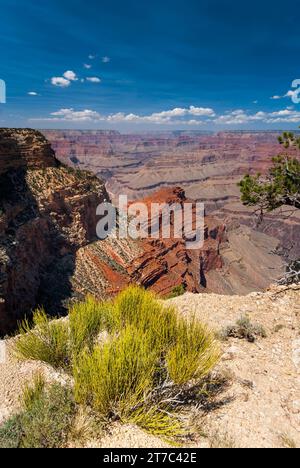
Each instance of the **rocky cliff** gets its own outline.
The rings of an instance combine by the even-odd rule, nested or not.
[[[63,302],[72,295],[73,287],[71,281],[75,269],[77,250],[95,240],[96,208],[99,203],[108,197],[103,183],[95,177],[87,173],[81,173],[63,166],[58,162],[48,142],[40,133],[30,130],[12,130],[0,130],[0,333],[4,333],[14,326],[18,320],[39,304],[46,306],[49,312],[59,313]]]

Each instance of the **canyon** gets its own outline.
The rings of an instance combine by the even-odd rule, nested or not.
[[[100,203],[118,198],[119,189],[112,192],[116,178],[128,177],[133,191],[125,187],[131,199],[140,200],[149,205],[153,202],[170,204],[192,201],[195,187],[187,181],[191,174],[183,164],[184,153],[188,169],[190,139],[203,139],[216,138],[211,136],[172,136],[171,141],[166,135],[145,137],[120,135],[113,132],[45,132],[49,141],[38,131],[27,129],[0,129],[0,336],[13,331],[17,323],[37,307],[42,307],[53,316],[64,314],[70,301],[79,300],[90,294],[101,299],[113,296],[131,282],[150,288],[163,297],[171,296],[177,286],[194,293],[243,294],[264,289],[284,272],[285,262],[280,253],[282,242],[275,229],[272,235],[252,228],[243,208],[243,216],[237,210],[224,217],[225,208],[217,202],[212,208],[207,204],[204,245],[200,249],[188,250],[185,239],[120,239],[112,237],[100,241],[96,236],[96,208]],[[170,173],[166,183],[153,182],[135,193],[133,171],[143,171],[143,163],[153,178],[157,175],[159,181],[163,174]],[[299,239],[299,224],[290,218],[290,229],[283,219],[278,221],[281,229],[286,228],[287,243]],[[161,159],[151,152],[166,152],[172,142],[175,160],[163,169]],[[221,168],[201,159],[197,166],[204,165],[203,171],[215,171]],[[133,163],[139,150],[142,163]],[[176,168],[176,152],[183,162]],[[231,162],[222,165],[234,172]],[[221,174],[212,181],[221,185]],[[181,180],[180,187],[176,182],[175,171]],[[235,184],[230,180],[229,186],[236,190]],[[144,156],[144,149],[153,156]],[[252,138],[245,134],[245,142]],[[240,223],[240,219],[246,218],[246,222]],[[156,156],[160,162],[155,164]],[[183,143],[188,138],[188,145]],[[269,157],[273,149],[269,149]]]
[[[214,134],[194,131],[175,131],[124,135],[114,131],[57,131],[48,130],[43,132],[52,144],[58,158],[63,162],[78,168],[88,169],[106,181],[106,188],[113,201],[117,202],[118,194],[126,194],[132,200],[138,200],[164,187],[179,186],[184,189],[187,197],[205,203],[206,213],[212,215],[222,223],[229,225],[233,223],[243,225],[279,240],[279,252],[288,261],[298,259],[300,255],[300,211],[282,210],[272,214],[267,214],[263,222],[258,226],[252,210],[241,204],[238,183],[245,174],[265,173],[272,163],[272,157],[276,156],[282,149],[279,145],[277,139],[280,132],[223,132]]]

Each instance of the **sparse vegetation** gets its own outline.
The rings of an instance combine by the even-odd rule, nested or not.
[[[261,325],[257,324],[253,324],[248,316],[244,314],[234,325],[230,325],[220,332],[220,338],[224,340],[231,338],[245,339],[251,342],[255,342],[256,338],[259,337],[266,338],[267,334],[265,330]]]
[[[280,438],[283,446],[284,448],[295,449],[297,448],[297,446],[293,438],[291,438],[288,434],[284,433],[285,434],[281,434]]]
[[[16,356],[20,359],[41,361],[51,365],[56,368],[65,367],[69,364],[69,325],[64,321],[58,321],[50,320],[43,309],[38,309],[33,316],[33,325],[27,319],[21,324],[19,329],[20,333],[20,337],[16,341],[14,349]]]
[[[174,298],[181,296],[185,294],[186,290],[185,286],[182,284],[173,288],[172,293],[168,296],[169,299]]]
[[[201,383],[214,367],[219,358],[218,347],[212,333],[195,320],[188,321],[179,317],[175,309],[166,307],[151,293],[133,285],[111,302],[98,302],[90,297],[83,303],[74,305],[70,308],[69,320],[51,322],[43,311],[37,311],[34,315],[34,326],[31,330],[27,320],[21,327],[22,335],[15,343],[15,353],[22,358],[39,360],[49,363],[55,367],[64,367],[74,374],[74,392],[76,404],[89,408],[96,413],[103,423],[116,420],[134,423],[156,435],[160,435],[168,438],[176,438],[182,435],[186,429],[178,413],[185,401],[190,401],[191,389],[201,387]],[[44,389],[36,383],[35,390],[26,390],[26,401],[38,400],[38,392],[43,393]]]
[[[71,390],[58,384],[54,384],[47,388],[39,375],[35,381],[33,387],[26,387],[24,391],[22,412],[10,419],[0,427],[0,448],[58,448],[67,446],[68,435],[74,422],[76,411],[76,407]]]

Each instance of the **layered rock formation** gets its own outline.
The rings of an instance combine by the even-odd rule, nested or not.
[[[89,277],[79,273],[89,257],[93,258],[92,251],[86,253],[83,247],[94,243],[97,250],[96,233],[96,207],[108,197],[103,183],[91,174],[79,172],[61,165],[57,160],[47,141],[40,133],[29,130],[13,130],[0,130],[0,333],[5,333],[16,325],[16,321],[30,313],[31,309],[39,305],[44,305],[49,313],[57,314],[61,312],[66,301],[75,294],[86,294],[89,290]],[[102,283],[111,285],[111,276],[118,273],[117,283],[122,285],[120,267],[104,263],[103,269],[99,254],[93,267],[94,281],[99,280],[98,291]],[[110,257],[109,245],[102,245],[102,256]],[[106,282],[105,271],[110,280]]]
[[[185,190],[188,197],[205,203],[206,211],[219,219],[221,223],[230,224],[233,220],[259,230],[279,240],[282,253],[288,261],[300,257],[300,214],[289,212],[285,214],[281,212],[267,218],[265,223],[258,227],[254,225],[253,210],[246,209],[240,202],[240,196],[237,184],[245,173],[265,172],[271,164],[272,157],[281,151],[277,141],[278,133],[264,132],[237,132],[213,134],[206,134],[199,132],[176,132],[129,135],[122,135],[116,132],[46,131],[47,136],[53,144],[59,158],[71,165],[89,169],[107,180],[106,187],[112,199],[116,200],[119,193],[126,194],[133,200],[141,199],[162,187],[172,187],[179,185]]]
[[[204,220],[204,245],[200,248],[188,250],[185,238],[179,239],[174,238],[146,239],[140,241],[141,253],[133,262],[129,269],[131,276],[144,286],[166,296],[170,294],[176,286],[183,285],[187,291],[198,293],[202,292],[213,292],[223,294],[246,294],[252,291],[262,290],[283,274],[284,263],[280,256],[275,253],[279,245],[279,240],[235,222],[226,224],[208,214]],[[150,213],[151,203],[166,203],[171,206],[175,204],[193,203],[193,200],[187,198],[183,189],[178,187],[171,189],[162,189],[143,199],[141,201],[147,205]]]

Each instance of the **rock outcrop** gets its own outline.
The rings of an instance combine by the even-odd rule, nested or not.
[[[5,333],[15,326],[17,321],[30,313],[31,309],[39,305],[45,306],[48,312],[59,314],[62,310],[62,304],[69,299],[74,291],[71,279],[76,269],[76,256],[79,249],[96,240],[96,206],[108,197],[103,183],[91,174],[79,172],[61,165],[56,158],[47,140],[38,132],[30,130],[12,130],[0,130],[0,333]]]
[[[135,258],[129,268],[130,273],[134,280],[164,296],[168,296],[176,286],[183,285],[187,291],[196,293],[213,292],[220,294],[243,294],[264,289],[284,272],[284,263],[281,257],[275,253],[279,245],[279,240],[235,222],[230,222],[226,224],[210,215],[204,217],[204,242],[202,248],[188,249],[185,238],[177,239],[173,237],[156,239],[144,239],[140,241],[141,254]],[[193,200],[187,198],[185,192],[181,187],[175,188],[164,188],[141,200],[148,208],[149,213],[151,203],[166,203],[170,205],[189,203],[193,203]]]

